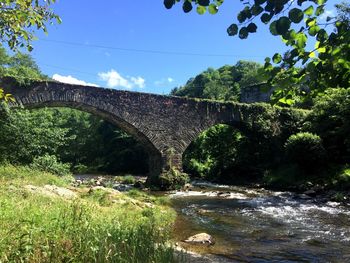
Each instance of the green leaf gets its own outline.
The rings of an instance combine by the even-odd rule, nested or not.
[[[310,27],[308,31],[309,35],[314,36],[319,32],[320,28],[320,27],[316,25],[317,26],[314,26]]]
[[[212,14],[216,14],[218,11],[218,6],[214,4],[210,4],[208,8],[209,13]]]
[[[199,5],[199,7],[198,5],[196,10],[198,14],[202,15],[206,12],[206,8],[203,6]]]
[[[215,0],[215,2],[217,6],[221,6],[223,4],[224,0]]]
[[[250,8],[247,6],[246,6],[243,11],[248,19],[249,19],[253,16],[252,15]]]
[[[325,9],[324,11],[324,7],[326,6],[322,5],[320,7],[319,5],[316,9],[315,14],[317,16],[319,16],[324,13]]]
[[[308,27],[310,27],[315,26],[317,21],[316,22],[316,18],[310,18],[306,19],[306,22],[305,22]]]
[[[290,28],[291,22],[289,18],[284,16],[282,17],[281,17],[277,20],[276,27],[277,32],[279,35],[283,35],[288,32],[289,28]]]
[[[309,16],[313,15],[314,9],[314,8],[312,5],[310,6],[304,10],[304,14]]]
[[[303,33],[298,33],[296,36],[296,43],[298,48],[300,48],[300,49],[305,47],[306,45],[307,40],[307,36]]]
[[[275,53],[272,59],[274,60],[272,61],[276,64],[280,63],[282,61],[282,57],[281,54],[277,53]]]
[[[198,4],[202,6],[209,6],[210,2],[210,0],[198,0]]]
[[[257,28],[256,24],[254,23],[250,23],[247,27],[247,29],[249,33],[253,33],[256,32]]]
[[[256,5],[260,5],[264,4],[267,0],[254,0],[255,4]]]
[[[227,32],[229,36],[235,36],[238,32],[238,26],[235,24],[233,24],[228,27]]]
[[[270,29],[271,34],[277,36],[275,35],[279,35],[277,31],[276,24],[277,26],[277,21],[273,21],[270,25],[269,29]]]
[[[167,9],[171,9],[175,3],[175,0],[164,0],[164,5]]]
[[[261,17],[261,21],[265,24],[267,24],[271,19],[272,17],[273,16],[267,13],[264,13]]]
[[[186,14],[187,13],[191,11],[193,7],[191,2],[188,0],[186,0],[183,4],[183,10]]]
[[[293,23],[299,23],[303,20],[304,16],[304,14],[301,9],[295,8],[294,8],[289,11],[289,15],[288,15],[290,19]]]
[[[247,18],[245,12],[242,11],[238,13],[237,18],[239,22],[239,23],[243,23]]]
[[[328,34],[325,29],[320,29],[317,34],[317,38],[316,36],[317,41],[324,42],[326,39],[327,41],[328,35]]]
[[[300,7],[303,3],[304,2],[308,0],[298,0],[297,3]]]
[[[242,27],[239,32],[239,38],[241,39],[245,39],[247,38],[249,33],[247,28],[246,27]]]
[[[257,5],[253,5],[253,7],[251,9],[251,13],[255,16],[256,16],[263,12],[264,10],[261,6]]]

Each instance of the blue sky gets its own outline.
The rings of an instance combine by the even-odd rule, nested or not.
[[[209,67],[217,68],[226,64],[234,64],[239,60],[248,60],[263,62],[264,58],[272,55],[276,52],[282,52],[286,49],[279,37],[273,37],[269,32],[267,27],[259,24],[258,33],[250,35],[247,40],[241,40],[237,37],[229,37],[226,32],[226,28],[235,21],[235,16],[242,6],[240,1],[226,0],[216,15],[199,15],[194,11],[188,14],[183,13],[180,3],[170,10],[164,9],[163,0],[144,1],[140,0],[129,1],[113,0],[87,1],[79,0],[70,1],[60,0],[52,6],[54,10],[62,19],[62,25],[49,26],[49,35],[38,33],[38,40],[33,43],[34,50],[31,54],[43,72],[49,76],[62,81],[87,83],[105,87],[155,93],[168,94],[173,87],[185,84],[187,80]],[[336,0],[329,0],[327,11],[331,11]]]

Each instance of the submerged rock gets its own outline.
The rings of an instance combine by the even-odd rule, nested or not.
[[[192,244],[206,244],[213,245],[215,243],[213,237],[210,235],[206,233],[200,233],[195,235],[194,235],[190,237],[185,240],[184,241],[184,242]]]

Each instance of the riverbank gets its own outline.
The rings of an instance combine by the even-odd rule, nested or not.
[[[68,260],[76,262],[178,262],[173,249],[169,244],[171,231],[175,216],[174,210],[165,205],[167,198],[158,198],[134,191],[125,194],[113,189],[100,186],[89,187],[83,186],[76,187],[72,186],[73,181],[71,177],[60,177],[24,167],[2,166],[0,170],[0,262],[17,262],[25,260],[27,262],[64,262]]]

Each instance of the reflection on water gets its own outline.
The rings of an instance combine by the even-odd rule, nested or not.
[[[206,247],[192,246],[182,243],[180,245],[197,252],[223,255],[239,262],[350,262],[350,208],[334,202],[322,202],[315,200],[304,200],[289,192],[275,192],[258,189],[249,189],[238,187],[227,188],[221,187],[220,188],[185,192],[179,192],[172,194],[173,205],[179,214],[175,228],[175,240],[180,241],[194,234],[204,232],[211,234],[216,240],[216,245]]]

